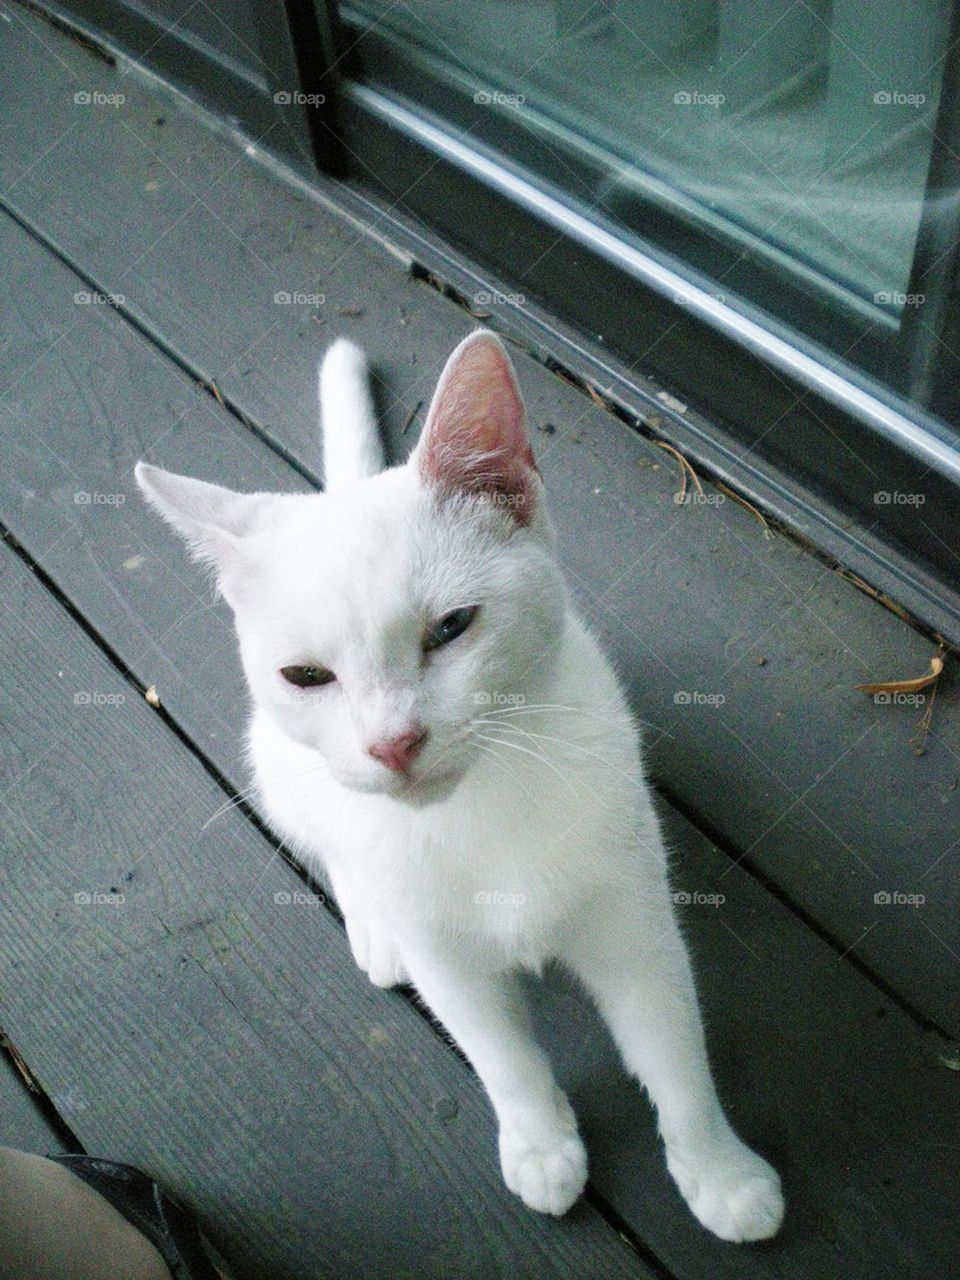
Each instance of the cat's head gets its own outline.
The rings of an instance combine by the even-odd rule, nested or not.
[[[524,429],[522,403],[507,353],[492,334],[481,331],[468,337],[450,357],[437,388],[419,444],[406,464],[380,472],[343,489],[311,495],[241,494],[139,463],[136,477],[149,503],[185,538],[195,557],[213,569],[219,589],[233,610],[244,669],[255,703],[292,739],[317,751],[339,783],[358,790],[389,793],[420,802],[449,792],[484,750],[470,723],[493,710],[544,696],[562,633],[566,594],[555,558],[542,485]]]

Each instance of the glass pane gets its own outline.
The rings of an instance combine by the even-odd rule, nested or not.
[[[644,231],[651,204],[679,215],[727,253],[712,273],[720,289],[728,272],[736,291],[749,293],[750,277],[742,261],[762,259],[857,313],[896,329],[906,309],[919,303],[910,293],[911,268],[920,223],[950,23],[949,0],[832,0],[473,0],[366,0],[354,18],[417,54],[428,74],[460,87],[477,113],[498,112],[548,142],[555,156],[587,155],[595,178],[585,180],[583,167],[569,168],[569,192],[626,227]]]

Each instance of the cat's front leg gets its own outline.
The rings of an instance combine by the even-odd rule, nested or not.
[[[664,882],[638,889],[636,898],[612,891],[592,907],[590,928],[572,931],[564,959],[577,971],[594,996],[611,1029],[627,1068],[644,1084],[658,1112],[669,1171],[696,1218],[718,1237],[735,1243],[765,1239],[779,1231],[785,1207],[777,1171],[736,1136],[722,1109],[712,1080],[690,964]]]
[[[327,864],[326,870],[339,908],[343,916],[351,951],[356,964],[375,986],[389,988],[408,983],[409,977],[396,945],[395,937],[383,912],[366,898],[354,883],[350,873],[341,866]]]
[[[388,923],[374,910],[360,908],[355,904],[348,910],[342,906],[348,938],[356,964],[369,978],[374,985],[383,988],[390,988],[408,983],[410,979],[396,946]]]
[[[404,946],[413,982],[437,1018],[443,1023],[474,1066],[494,1107],[499,1127],[499,1156],[505,1184],[532,1209],[556,1215],[564,1214],[578,1198],[586,1182],[586,1154],[570,1104],[554,1080],[547,1057],[535,1041],[527,1009],[514,974],[487,972],[451,955],[432,953],[424,944],[411,948]]]

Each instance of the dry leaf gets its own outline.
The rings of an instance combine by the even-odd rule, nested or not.
[[[943,659],[939,656],[934,656],[931,660],[929,673],[916,679],[896,680],[883,682],[859,684],[855,686],[858,690],[873,694],[885,692],[892,693],[907,693],[916,692],[929,686],[937,680],[944,668]]]
[[[157,689],[155,685],[151,685],[144,693],[145,700],[154,708],[160,708],[160,698]]]

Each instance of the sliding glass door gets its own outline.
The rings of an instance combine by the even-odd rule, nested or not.
[[[366,78],[414,100],[562,191],[564,200],[628,240],[637,236],[708,279],[718,299],[758,306],[922,402],[931,389],[914,353],[934,342],[952,252],[921,280],[914,273],[919,237],[929,232],[947,243],[958,227],[956,191],[941,193],[935,207],[925,203],[933,160],[960,148],[960,141],[938,132],[941,94],[950,58],[951,4],[944,0],[671,0],[474,0],[366,0],[340,9]]]
[[[439,235],[499,278],[525,314],[558,319],[580,337],[584,368],[642,427],[648,423],[831,555],[937,626],[960,636],[960,286],[960,21],[947,0],[516,0],[346,0],[332,12],[341,129],[355,178],[387,198],[389,209]]]

